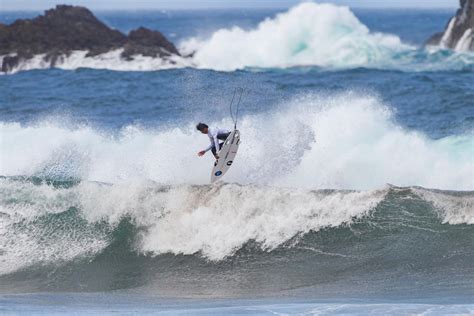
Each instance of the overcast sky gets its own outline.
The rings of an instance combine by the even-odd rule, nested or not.
[[[133,1],[119,0],[0,0],[0,11],[5,10],[43,10],[51,8],[58,4],[71,4],[85,6],[93,10],[126,9],[189,9],[222,8],[286,8],[301,2],[300,0],[198,0],[137,0]],[[325,0],[320,2],[328,2],[347,5],[351,7],[376,8],[456,8],[459,4],[459,0]]]

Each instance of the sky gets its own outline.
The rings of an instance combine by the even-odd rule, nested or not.
[[[157,9],[196,9],[219,8],[287,8],[303,1],[299,0],[194,0],[137,0],[133,1],[127,0],[0,0],[0,11],[23,10],[45,10],[53,7],[57,4],[69,4],[85,6],[93,10],[104,10]],[[459,6],[459,0],[320,0],[316,2],[327,2],[345,5],[356,8],[455,8]]]

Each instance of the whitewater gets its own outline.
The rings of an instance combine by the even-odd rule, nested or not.
[[[377,189],[388,183],[400,186],[416,185],[441,189],[474,190],[472,150],[474,143],[472,134],[445,137],[434,141],[422,133],[405,129],[394,123],[391,110],[376,97],[349,92],[343,94],[326,97],[308,95],[296,98],[288,103],[275,106],[270,113],[248,115],[241,118],[240,128],[244,131],[246,144],[239,153],[239,158],[225,180],[231,182],[312,189],[332,188],[337,189]],[[44,121],[27,127],[17,123],[0,123],[0,131],[3,136],[2,147],[4,151],[0,173],[5,176],[24,175],[71,178],[112,183],[138,178],[148,179],[165,184],[206,184],[209,178],[208,161],[196,159],[195,153],[206,146],[206,139],[194,132],[195,122],[186,122],[180,126],[172,126],[162,130],[145,129],[132,125],[125,126],[115,134],[106,133],[88,126],[66,127],[57,122]],[[213,126],[227,126],[232,124],[228,119],[223,121],[210,121]]]

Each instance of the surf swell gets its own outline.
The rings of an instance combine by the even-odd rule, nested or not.
[[[315,66],[325,69],[341,69],[361,67],[380,69],[392,69],[408,71],[472,70],[474,63],[474,54],[469,52],[457,52],[437,47],[419,48],[403,43],[397,35],[371,32],[354,14],[348,7],[312,2],[304,2],[284,12],[260,22],[254,29],[245,30],[237,26],[229,29],[218,29],[208,38],[193,37],[183,40],[178,46],[183,56],[194,55],[188,58],[174,56],[167,60],[140,56],[135,56],[133,61],[126,61],[120,58],[120,50],[110,52],[93,57],[86,57],[87,52],[77,51],[57,61],[55,67],[63,69],[91,68],[127,71],[148,71],[187,67],[202,68],[223,71],[233,71],[239,69],[257,68],[261,69],[306,66]],[[48,68],[50,64],[45,62],[43,56],[37,56],[17,66],[13,71]]]

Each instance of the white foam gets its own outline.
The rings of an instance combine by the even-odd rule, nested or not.
[[[106,247],[109,242],[105,233],[93,228],[71,222],[54,225],[48,220],[41,222],[40,217],[65,212],[70,206],[78,206],[76,193],[71,190],[58,190],[46,185],[37,186],[26,182],[13,182],[0,178],[0,275],[16,271],[36,263],[47,264],[58,264],[75,258],[94,254]]]
[[[199,253],[210,260],[220,260],[233,254],[251,240],[264,250],[271,250],[309,232],[334,227],[349,225],[356,219],[368,216],[386,196],[390,188],[365,191],[313,191],[265,186],[228,184],[196,186],[192,185],[181,185],[167,186],[144,180],[132,180],[114,185],[91,182],[84,182],[69,188],[59,188],[0,178],[0,203],[2,218],[0,226],[0,274],[10,272],[35,263],[56,263],[94,254],[105,248],[110,242],[107,231],[98,229],[94,224],[105,222],[114,227],[124,218],[130,218],[140,230],[139,240],[134,245],[138,252],[157,255],[166,253],[181,254],[192,254]],[[440,210],[440,217],[445,224],[474,224],[472,196],[457,197],[446,193],[435,192],[419,188],[411,189]],[[50,221],[43,225],[38,224],[38,216],[60,213],[73,206],[81,211],[76,215],[87,221],[88,225],[77,225],[69,220],[67,225],[59,228]]]
[[[387,189],[361,192],[319,191],[252,186],[243,186],[232,184],[213,186],[193,186],[189,185],[163,186],[147,181],[130,181],[122,184],[108,185],[90,182],[83,182],[71,188],[55,189],[49,186],[1,179],[0,190],[4,198],[0,202],[4,216],[0,237],[0,259],[3,263],[0,273],[5,273],[21,266],[42,262],[66,260],[100,251],[107,243],[107,237],[105,233],[93,228],[93,234],[89,234],[87,227],[71,224],[56,231],[52,222],[42,226],[32,222],[41,215],[59,213],[73,206],[81,210],[79,215],[91,223],[105,221],[115,227],[120,220],[126,216],[131,218],[136,226],[143,228],[140,241],[137,245],[137,251],[156,254],[168,253],[189,254],[199,253],[211,260],[219,260],[233,253],[252,239],[264,249],[270,250],[301,234],[327,227],[335,227],[345,224],[350,224],[353,219],[367,215],[385,196]],[[25,197],[25,203],[9,203],[8,197]],[[14,225],[23,221],[24,229]]]
[[[94,56],[87,56],[88,51],[74,51],[67,55],[60,56],[53,67],[57,68],[71,70],[81,68],[102,69],[106,69],[118,71],[149,71],[179,68],[185,67],[190,65],[190,60],[181,57],[176,55],[172,55],[166,58],[153,57],[138,55],[133,56],[133,60],[127,61],[121,58],[122,48]],[[21,71],[36,69],[45,69],[51,67],[51,63],[45,59],[46,54],[40,54],[19,63],[10,73],[15,73]]]
[[[456,45],[455,50],[458,51],[468,51],[470,48],[474,37],[473,33],[472,28],[468,28],[461,37]]]
[[[358,20],[348,7],[306,2],[298,5],[286,12],[261,22],[255,29],[246,31],[238,27],[216,31],[209,39],[192,38],[182,43],[180,49],[185,52],[195,51],[194,60],[198,67],[222,70],[233,70],[248,67],[287,67],[305,65],[314,65],[328,67],[353,67],[374,64],[386,59],[395,52],[411,48],[401,43],[400,39],[396,36],[369,32],[368,28]]]
[[[443,35],[440,41],[440,46],[444,48],[449,48],[450,46],[452,35],[452,30],[456,22],[456,17],[452,17],[448,24],[448,26]]]
[[[306,151],[294,169],[279,179],[279,183],[308,188],[317,183],[317,187],[365,189],[379,187],[385,182],[403,186],[417,185],[445,189],[470,190],[474,188],[472,173],[474,162],[472,158],[473,138],[469,135],[445,137],[439,140],[433,140],[418,132],[403,129],[393,121],[393,113],[376,98],[368,96],[360,96],[348,94],[328,99],[295,100],[291,106],[298,113],[301,121],[316,134],[314,142],[310,142],[312,149]]]
[[[190,63],[185,59],[176,55],[172,55],[167,58],[151,57],[139,55],[135,55],[131,61],[124,61],[120,56],[123,50],[123,48],[92,57],[85,57],[86,52],[81,51],[75,52],[69,57],[64,59],[64,61],[56,66],[57,67],[63,69],[91,68],[94,69],[106,69],[122,71],[150,71],[185,67]]]
[[[264,20],[253,29],[245,30],[237,26],[230,28],[217,30],[209,37],[195,37],[187,39],[180,43],[179,48],[185,55],[193,52],[193,67],[229,71],[246,68],[284,68],[298,66],[317,66],[327,69],[333,69],[363,67],[382,69],[394,69],[406,71],[434,71],[450,69],[461,69],[467,65],[474,63],[474,55],[467,52],[462,53],[454,52],[447,56],[445,52],[439,53],[440,49],[424,48],[417,48],[402,42],[397,35],[372,32],[362,23],[357,18],[348,7],[304,1],[285,12]],[[455,19],[452,19],[443,37],[441,46],[448,47]]]
[[[219,187],[188,188],[184,186],[173,190],[170,203],[168,203],[167,214],[163,219],[155,222],[143,237],[140,249],[158,254],[170,252],[188,254],[199,252],[211,260],[219,260],[233,253],[249,241],[253,240],[266,250],[271,250],[298,235],[328,227],[334,227],[350,223],[352,219],[365,215],[379,203],[385,195],[385,191],[375,191],[344,193],[340,192],[329,193],[309,192],[302,190],[277,189],[269,187],[261,187],[227,185]]]
[[[226,175],[225,181],[310,189],[377,189],[388,183],[400,186],[421,186],[441,189],[474,190],[472,149],[474,141],[472,135],[460,135],[433,140],[419,132],[403,129],[394,122],[392,112],[376,97],[351,93],[346,93],[324,97],[306,95],[273,107],[272,112],[250,115],[241,118],[242,145],[234,165]],[[2,163],[0,167],[0,175],[10,176],[21,175],[48,175],[80,178],[84,180],[117,183],[134,179],[149,179],[166,184],[208,184],[213,160],[210,155],[198,159],[196,153],[207,146],[208,139],[195,131],[194,122],[185,123],[180,122],[178,127],[157,130],[128,126],[114,136],[89,127],[66,128],[53,121],[25,127],[17,123],[0,123],[0,133],[2,137]],[[210,124],[224,127],[233,125],[230,121],[210,122]]]
[[[18,65],[12,69],[11,69],[10,73],[16,73],[16,72],[29,70],[36,69],[42,69],[49,68],[50,66],[50,62],[45,61],[46,54],[38,54],[29,59],[20,61]],[[1,56],[4,57],[6,56]]]
[[[474,195],[465,193],[452,194],[419,188],[413,188],[412,190],[418,195],[424,199],[432,203],[435,208],[439,210],[443,223],[456,224],[474,224]],[[474,174],[470,173],[473,177]]]

